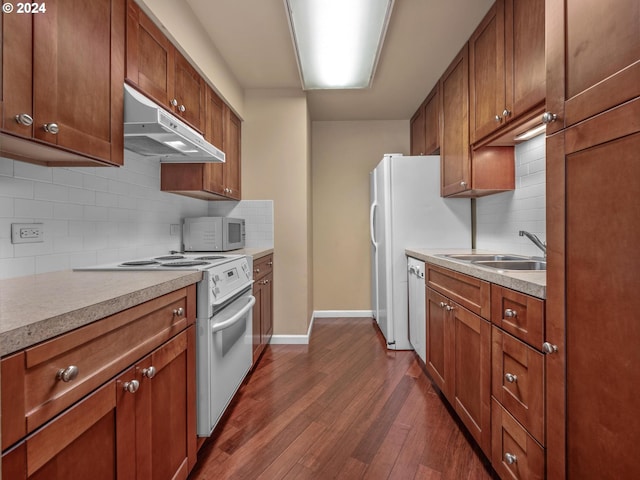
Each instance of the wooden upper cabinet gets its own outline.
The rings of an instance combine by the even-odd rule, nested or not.
[[[241,199],[241,121],[225,104],[225,127],[223,147],[226,157],[226,161],[224,165],[224,178],[225,188],[228,189],[226,193],[229,198],[237,199]]]
[[[205,85],[205,107],[204,112],[205,116],[204,131],[204,135],[206,140],[218,148],[222,150],[223,146],[224,118],[224,102],[213,90],[210,86]]]
[[[425,132],[426,134],[425,125],[425,103],[423,103],[413,115],[410,121],[410,133],[411,137],[410,142],[410,155],[416,156],[419,155],[424,155],[426,151],[425,146]]]
[[[442,120],[442,130],[440,134],[442,196],[447,196],[467,190],[471,183],[469,136],[469,107],[468,44],[465,44],[440,79],[440,100]]]
[[[536,124],[540,122],[538,115],[545,97],[545,73],[544,0],[497,0],[469,40],[470,84],[470,143],[475,144],[494,132],[518,126],[526,120],[523,116],[534,116]]]
[[[204,130],[205,90],[205,82],[192,66],[175,48],[173,44],[133,0],[127,0],[127,12],[126,77],[127,81],[133,84],[145,94],[201,132]]]
[[[411,120],[411,155],[430,155],[439,153],[440,143],[439,133],[440,129],[439,125],[440,119],[439,86],[438,82],[413,116]]]
[[[504,0],[497,0],[469,40],[469,58],[470,80],[469,90],[470,106],[470,139],[473,144],[479,139],[501,126],[508,116],[505,97],[504,38]]]
[[[34,15],[3,15],[2,39],[3,43],[2,93],[3,103],[2,131],[13,134],[2,138],[0,153],[16,159],[49,165],[123,165],[123,102],[124,60],[124,0],[98,0],[84,4],[80,9],[72,2],[51,2],[46,5],[46,13]],[[16,118],[20,118],[23,124],[17,123]],[[60,148],[44,148],[52,145]]]
[[[604,2],[596,0],[546,0],[547,11],[545,29],[546,38],[547,84],[547,111],[557,116],[556,120],[547,126],[547,133],[558,131],[640,95],[640,5],[637,0],[619,0],[615,2]]]

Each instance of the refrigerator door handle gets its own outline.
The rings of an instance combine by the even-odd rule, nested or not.
[[[379,248],[378,247],[378,244],[375,238],[374,225],[375,212],[377,209],[377,203],[372,203],[370,209],[370,236],[371,242],[375,249]]]

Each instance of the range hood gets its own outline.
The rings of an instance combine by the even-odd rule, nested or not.
[[[128,150],[143,156],[159,158],[161,162],[169,162],[174,163],[183,162],[225,162],[225,154],[220,150],[205,140],[203,136],[178,118],[171,114],[130,86],[124,84],[124,149]]]

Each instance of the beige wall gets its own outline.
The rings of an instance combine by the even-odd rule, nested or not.
[[[309,134],[310,130],[306,98],[303,92],[295,90],[248,90],[245,94],[245,120],[242,127],[242,199],[274,199],[274,335],[305,335],[307,331],[312,312],[311,221],[310,165]]]
[[[152,17],[165,33],[200,72],[235,112],[242,118],[244,117],[244,95],[243,90],[228,68],[225,62],[192,11],[183,1],[167,0],[136,0],[143,10]]]
[[[314,310],[371,310],[370,275],[369,207],[369,173],[381,159],[384,153],[409,153],[409,121],[364,121],[312,122],[312,176],[314,295]]]

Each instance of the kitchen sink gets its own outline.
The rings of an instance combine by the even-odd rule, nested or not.
[[[472,263],[477,265],[503,270],[516,270],[520,271],[524,270],[542,271],[546,270],[546,261],[538,260],[533,260],[522,259],[518,260],[487,261],[473,261]]]
[[[528,260],[528,257],[512,255],[488,254],[445,254],[442,256],[449,258],[457,260],[474,262],[479,261],[501,261],[524,260]]]

